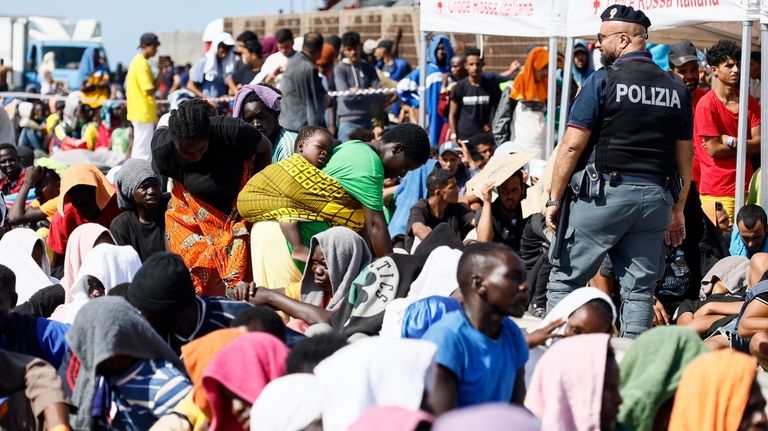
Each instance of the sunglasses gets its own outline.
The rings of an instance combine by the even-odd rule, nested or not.
[[[603,41],[612,36],[619,34],[628,34],[625,32],[616,32],[606,35],[601,33],[597,33],[596,38],[597,36],[597,40],[599,43],[603,43]]]

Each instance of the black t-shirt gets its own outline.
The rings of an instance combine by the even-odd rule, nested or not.
[[[498,199],[492,203],[492,226],[494,235],[493,242],[503,243],[513,248],[515,252],[520,253],[520,245],[523,232],[527,221],[519,215],[515,218],[511,220],[506,219],[500,206],[500,200]],[[476,214],[475,220],[478,224],[482,213],[482,207]]]
[[[237,118],[217,116],[210,118],[209,148],[200,161],[192,162],[183,159],[176,148],[168,128],[164,127],[156,129],[152,141],[153,169],[160,174],[181,182],[189,194],[228,215],[232,212],[243,181],[244,160],[254,159],[254,173],[271,163],[271,145],[266,148],[258,148],[262,135],[256,128]]]
[[[240,62],[232,74],[232,79],[235,84],[241,84],[245,85],[250,83],[255,77],[258,74],[259,70],[253,70],[251,66],[247,64]]]
[[[497,83],[488,79],[481,79],[479,86],[475,86],[470,83],[468,78],[465,78],[456,84],[451,92],[451,100],[458,102],[460,106],[458,122],[457,123],[457,134],[459,139],[466,140],[477,134],[482,132],[483,125],[491,124],[492,115],[496,108],[500,100],[502,93]]]
[[[406,250],[410,250],[414,241],[414,235],[411,228],[414,223],[419,222],[432,229],[441,223],[446,223],[457,235],[461,240],[475,227],[472,225],[473,213],[461,204],[455,203],[448,204],[442,218],[436,217],[431,211],[427,199],[421,199],[414,204],[411,208],[408,223],[408,230],[406,235],[405,244]]]
[[[110,230],[115,240],[117,245],[128,245],[133,247],[137,252],[142,262],[149,258],[153,253],[165,251],[165,219],[164,217],[165,211],[160,212],[155,222],[148,224],[144,224],[140,222],[137,214],[132,211],[125,211],[111,222]]]

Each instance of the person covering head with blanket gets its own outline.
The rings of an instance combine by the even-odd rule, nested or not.
[[[71,349],[80,362],[72,399],[78,410],[71,420],[73,429],[93,429],[106,424],[106,415],[109,411],[109,400],[104,406],[101,399],[95,398],[100,379],[104,379],[112,393],[112,401],[116,403],[117,413],[109,426],[118,429],[149,429],[156,420],[174,407],[191,389],[191,385],[184,372],[184,367],[181,361],[135,309],[123,299],[118,297],[103,297],[84,305],[66,337]]]
[[[636,339],[625,355],[620,365],[621,375],[621,391],[623,402],[619,410],[618,423],[626,430],[646,431],[668,429],[674,395],[678,388],[681,376],[688,365],[701,354],[706,353],[707,349],[697,333],[691,329],[679,326],[658,326],[646,332]]]
[[[181,104],[178,109],[171,112],[168,127],[159,127],[152,138],[153,167],[155,172],[173,179],[172,196],[166,216],[166,231],[169,251],[180,255],[191,272],[196,292],[201,295],[224,295],[225,290],[243,279],[250,280],[248,260],[248,231],[244,221],[239,218],[234,208],[238,193],[253,173],[263,169],[271,160],[271,144],[256,128],[236,118],[217,116],[209,117],[209,104],[204,100],[193,99]]]
[[[514,136],[511,138],[525,150],[537,153],[540,158],[546,154],[544,146],[544,109],[548,96],[548,88],[547,79],[549,56],[548,50],[543,47],[535,47],[529,53],[521,72],[514,80],[510,94],[510,98],[516,103],[513,113],[514,129]]]
[[[302,241],[306,246],[314,234],[326,229],[331,225],[341,225],[359,231],[364,225],[376,256],[384,256],[393,250],[383,213],[383,188],[384,178],[397,178],[424,164],[429,157],[429,141],[423,129],[413,124],[397,125],[385,133],[381,139],[368,143],[360,141],[349,141],[335,148],[331,159],[322,171],[307,162],[295,158],[285,160],[269,167],[260,175],[254,176],[245,187],[238,198],[238,210],[245,219],[251,221],[275,220],[292,222],[299,221],[313,221],[322,223],[302,227]]]
[[[272,162],[275,163],[287,158],[294,153],[294,147],[297,137],[297,133],[289,131],[279,125],[278,119],[281,111],[282,94],[276,89],[266,84],[247,84],[240,89],[235,98],[232,116],[241,119],[252,125],[269,138],[273,145],[272,152]]]

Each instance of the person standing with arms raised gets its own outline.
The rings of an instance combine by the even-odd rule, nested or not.
[[[647,32],[651,24],[644,12],[621,5],[612,5],[601,14],[602,23],[596,46],[601,51],[601,61],[605,67],[588,78],[574,103],[565,135],[555,162],[553,179],[546,211],[546,222],[551,230],[560,229],[549,254],[553,269],[548,287],[548,310],[569,293],[586,284],[594,276],[605,256],[609,254],[621,286],[620,332],[622,336],[634,338],[651,327],[653,315],[653,295],[655,283],[662,272],[663,240],[676,247],[685,237],[683,210],[690,181],[692,157],[692,114],[690,94],[683,84],[656,66],[646,48]],[[570,219],[561,223],[559,215],[564,205],[569,205]]]

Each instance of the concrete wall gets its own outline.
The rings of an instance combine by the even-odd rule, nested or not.
[[[177,31],[173,32],[164,32],[158,33],[158,37],[162,45],[158,49],[158,55],[169,55],[177,66],[187,63],[193,63],[204,55],[202,37],[202,31],[198,32],[192,31]]]

